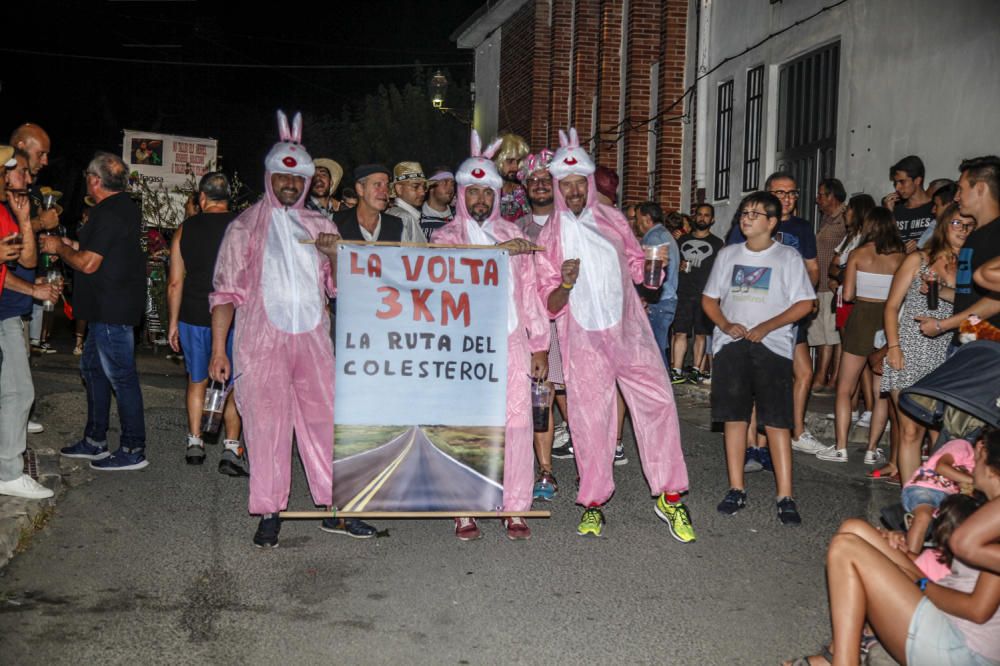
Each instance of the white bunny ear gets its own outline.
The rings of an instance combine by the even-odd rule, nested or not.
[[[478,134],[476,130],[473,129],[471,132],[470,147],[470,155],[474,157],[479,156],[481,151],[481,139]]]
[[[277,116],[279,128],[279,137],[281,141],[289,141],[291,134],[288,123],[287,117],[282,110],[277,110]]]
[[[302,117],[300,112],[297,112],[293,119],[291,136],[291,140],[296,143],[301,143],[302,131]]]
[[[569,144],[569,140],[565,132],[561,128],[558,132],[559,136],[560,144],[561,147],[567,147]]]
[[[579,147],[579,140],[576,128],[572,126],[569,130],[569,136],[571,144],[570,145],[574,147]]]
[[[492,159],[496,152],[503,142],[502,138],[498,137],[482,153],[482,157],[488,159]]]

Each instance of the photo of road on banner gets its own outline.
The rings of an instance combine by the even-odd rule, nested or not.
[[[502,251],[342,244],[338,253],[336,351],[337,359],[334,462],[334,505],[343,512],[391,511],[497,511],[503,504],[504,429],[506,410],[508,260]]]

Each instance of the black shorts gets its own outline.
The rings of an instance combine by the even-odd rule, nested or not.
[[[762,343],[754,343],[744,340],[727,343],[714,357],[711,390],[711,410],[712,420],[718,422],[749,422],[755,403],[757,408],[758,426],[789,429],[793,428],[793,364],[791,359],[780,356],[769,349]]]
[[[678,299],[673,324],[674,333],[679,333],[687,335],[711,335],[714,329],[714,325],[704,312],[701,304],[702,300],[700,294],[692,298],[683,297]]]
[[[801,344],[807,344],[808,338],[808,329],[812,319],[811,315],[809,315],[797,322],[796,345]]]

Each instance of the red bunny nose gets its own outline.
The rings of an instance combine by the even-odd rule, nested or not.
[[[576,158],[572,157],[568,157],[564,159],[564,163],[568,165],[574,165],[578,162]]]
[[[289,168],[293,168],[297,166],[297,161],[290,156],[286,156],[282,161],[285,166]]]
[[[476,168],[471,171],[472,176],[478,179],[482,178],[486,175],[484,170],[480,168]]]

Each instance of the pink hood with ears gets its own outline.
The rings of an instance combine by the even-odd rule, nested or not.
[[[290,208],[302,209],[310,187],[310,180],[315,172],[315,166],[312,158],[301,143],[302,127],[301,113],[296,113],[290,128],[287,117],[280,109],[277,113],[280,141],[272,147],[265,159],[265,189],[269,203],[276,207],[284,207],[277,198],[272,190],[271,177],[274,173],[295,175],[304,178],[303,190],[299,198]]]
[[[500,191],[502,187],[503,181],[495,165],[491,159],[502,140],[497,139],[482,151],[481,139],[474,129],[471,134],[471,156],[462,163],[455,175],[455,180],[457,185],[456,210],[455,219],[463,221],[473,219],[465,204],[465,192],[467,187],[475,185],[490,188],[494,193],[494,205],[489,217],[484,223],[495,221],[500,218]]]

